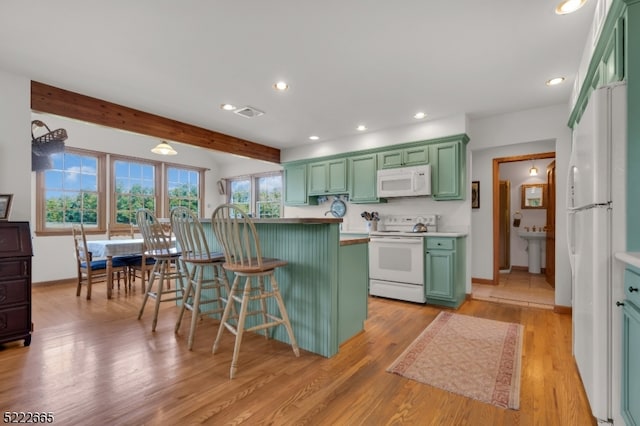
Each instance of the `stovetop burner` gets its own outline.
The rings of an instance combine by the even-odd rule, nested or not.
[[[417,215],[389,215],[381,216],[378,225],[378,230],[370,233],[372,235],[382,235],[392,233],[395,235],[410,236],[422,236],[429,232],[437,232],[437,224],[439,215],[435,214],[419,214]],[[414,226],[419,223],[426,225],[427,231],[413,232]]]

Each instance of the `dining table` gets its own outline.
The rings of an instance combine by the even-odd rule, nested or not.
[[[112,268],[113,268],[112,261],[114,256],[142,255],[144,250],[144,238],[134,238],[132,239],[117,239],[95,240],[87,240],[87,248],[92,254],[92,259],[106,258],[107,292],[107,296],[110,300],[112,296],[113,279]]]

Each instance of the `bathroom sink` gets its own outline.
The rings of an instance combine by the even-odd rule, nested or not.
[[[528,253],[528,272],[537,274],[541,273],[541,242],[546,239],[546,231],[529,231],[519,230],[518,232],[519,236],[527,241],[528,245],[527,249]]]
[[[518,231],[518,233],[521,238],[528,239],[545,239],[546,237],[546,232],[544,231],[526,231],[520,230],[522,231]]]

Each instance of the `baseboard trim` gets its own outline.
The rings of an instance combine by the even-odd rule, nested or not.
[[[562,314],[566,314],[571,315],[572,313],[572,307],[570,306],[558,305],[554,305],[553,312],[554,310],[554,313]]]
[[[473,278],[472,279],[472,283],[481,284],[495,285],[494,281],[491,279]]]
[[[49,286],[54,285],[69,284],[73,284],[77,282],[77,278],[69,278],[65,279],[48,281],[36,282],[32,283],[32,285],[37,286]]]

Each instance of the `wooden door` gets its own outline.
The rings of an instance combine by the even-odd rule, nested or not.
[[[499,270],[508,270],[510,267],[510,191],[510,181],[499,181]]]
[[[555,166],[555,160],[547,166],[547,197],[546,222],[547,226],[546,239],[546,264],[545,271],[546,281],[555,289],[555,227],[556,205],[556,189]]]

